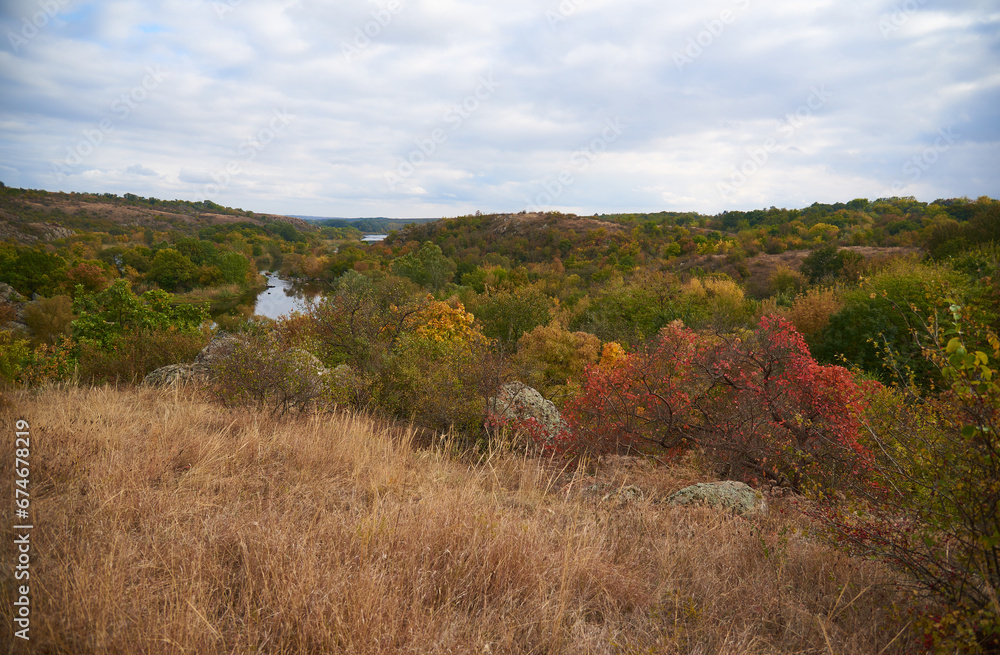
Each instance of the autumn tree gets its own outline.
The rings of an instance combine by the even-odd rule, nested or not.
[[[566,408],[581,449],[653,451],[671,454],[693,447],[700,448],[716,462],[722,476],[758,483],[767,481],[800,489],[835,486],[841,476],[856,473],[864,468],[868,453],[858,442],[858,415],[865,405],[861,389],[845,368],[818,365],[800,336],[789,323],[775,316],[764,316],[754,331],[704,338],[679,324],[669,325],[647,349],[623,357],[614,364],[591,366],[585,379],[583,394]]]
[[[932,643],[942,652],[1000,652],[1000,605],[997,594],[1000,587],[1000,389],[996,367],[1000,357],[1000,338],[966,317],[967,309],[952,304],[947,319],[923,327],[925,357],[939,368],[945,387],[938,393],[911,385],[897,388],[874,386],[871,390],[871,403],[865,417],[862,439],[872,456],[861,485],[849,480],[851,502],[845,505],[828,496],[811,514],[825,525],[833,543],[853,554],[879,559],[908,574],[916,586],[942,602],[947,609],[923,625]]]

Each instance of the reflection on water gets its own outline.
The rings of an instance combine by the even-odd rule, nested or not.
[[[383,241],[389,235],[385,234],[367,234],[363,236],[362,241],[371,243]]]
[[[261,272],[267,279],[268,288],[261,292],[257,297],[254,314],[260,315],[275,319],[295,311],[301,311],[305,309],[306,302],[315,299],[322,291],[321,285],[305,283],[295,283],[282,279],[275,275]]]

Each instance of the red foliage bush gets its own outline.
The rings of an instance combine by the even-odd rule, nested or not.
[[[801,335],[786,321],[776,316],[764,316],[754,331],[735,335],[703,337],[677,324],[666,327],[647,350],[629,355],[615,365],[589,367],[582,395],[565,408],[576,438],[575,447],[582,450],[607,451],[626,449],[665,451],[669,456],[693,446],[701,448],[720,465],[720,474],[754,483],[769,481],[798,489],[813,485],[832,486],[840,476],[855,474],[870,460],[867,451],[858,443],[859,415],[864,407],[864,394],[849,372],[841,367],[820,365],[813,359]]]

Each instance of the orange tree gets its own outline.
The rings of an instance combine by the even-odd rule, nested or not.
[[[755,329],[736,334],[702,336],[676,323],[665,328],[648,348],[612,362],[589,367],[582,394],[567,405],[566,412],[574,431],[576,449],[658,451],[669,455],[691,447],[701,448],[719,467],[721,475],[754,483],[771,482],[800,489],[835,485],[842,476],[860,473],[867,464],[870,455],[858,440],[858,417],[864,406],[863,390],[842,367],[820,365],[812,358],[801,336],[789,323],[775,316],[764,316]]]

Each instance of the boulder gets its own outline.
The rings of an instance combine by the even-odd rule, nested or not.
[[[161,367],[148,374],[143,380],[141,384],[145,386],[168,386],[183,382],[200,381],[208,380],[211,373],[211,366],[215,363],[230,350],[233,344],[238,343],[237,338],[230,334],[215,338],[201,350],[192,364],[173,364]]]
[[[322,391],[330,372],[315,355],[301,348],[292,348],[287,352],[288,360],[299,393],[318,396]]]
[[[174,364],[161,367],[149,373],[142,381],[142,386],[169,386],[190,381],[194,377],[191,364]]]
[[[0,282],[0,301],[15,303],[22,303],[27,301],[27,299],[7,283]]]
[[[767,505],[764,495],[743,483],[734,481],[723,481],[717,482],[696,484],[682,489],[668,497],[666,503],[685,506],[692,505],[704,505],[729,510],[740,516],[752,516],[766,513]]]
[[[520,382],[512,382],[502,386],[496,397],[490,399],[489,407],[494,419],[520,430],[530,431],[530,436],[543,446],[553,446],[557,438],[564,437],[570,433],[569,426],[551,401],[544,399],[538,391]]]
[[[229,353],[233,346],[240,342],[237,336],[226,334],[221,336],[217,336],[198,353],[192,366],[192,375],[204,378],[210,377],[211,367],[218,362],[220,358]]]

